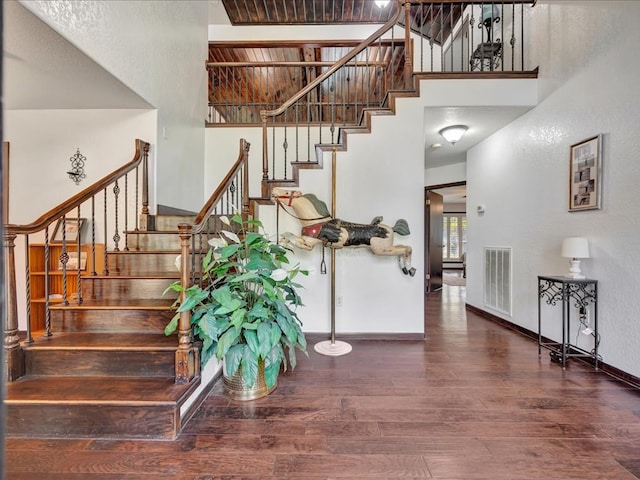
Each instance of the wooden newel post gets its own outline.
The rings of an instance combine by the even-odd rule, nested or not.
[[[180,313],[178,328],[179,341],[175,359],[175,379],[176,383],[187,383],[196,376],[200,374],[200,370],[199,351],[193,340],[193,334],[191,326],[191,315],[189,311]],[[180,224],[178,225],[181,248],[181,283],[184,288],[190,287],[190,244],[192,236],[190,224]],[[185,297],[184,292],[180,292],[180,303],[184,303]]]
[[[143,149],[142,172],[142,196],[141,200],[142,206],[140,214],[140,226],[141,230],[146,231],[152,230],[156,227],[150,224],[149,205],[149,169],[148,162],[149,144],[145,142]]]
[[[6,306],[6,313],[4,325],[4,329],[5,373],[7,381],[13,381],[23,376],[25,371],[23,351],[20,342],[18,331],[18,317],[15,269],[15,244],[16,234],[5,232],[4,237],[5,261],[6,261],[4,274],[5,282]]]

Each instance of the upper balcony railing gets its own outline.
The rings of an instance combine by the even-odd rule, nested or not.
[[[363,126],[366,113],[372,109],[390,109],[392,93],[404,95],[415,93],[418,77],[461,77],[472,78],[530,76],[537,74],[525,57],[526,12],[536,1],[518,0],[507,2],[472,2],[457,0],[442,2],[419,0],[396,0],[390,20],[362,42],[347,41],[210,44],[209,73],[209,115],[206,122],[211,126],[262,125],[263,194],[267,195],[264,185],[270,182],[289,182],[293,177],[291,162],[313,162],[319,145],[330,147],[341,144],[340,133],[345,128]],[[232,57],[243,61],[227,61]]]
[[[298,103],[274,121],[281,123],[312,123],[358,124],[364,108],[383,106],[388,90],[401,90],[407,83],[406,75],[420,74],[439,75],[458,74],[481,75],[491,72],[507,74],[532,70],[525,60],[525,13],[535,2],[531,0],[504,2],[470,2],[464,1],[432,2],[423,0],[398,1],[392,20],[377,32],[366,46],[340,67],[339,73],[315,86],[303,103]],[[339,61],[359,46],[358,41],[337,41],[241,42],[211,42],[209,46],[209,108],[206,122],[211,125],[232,124],[260,124],[260,111],[277,109],[299,92],[313,83]],[[408,59],[410,69],[404,69]]]

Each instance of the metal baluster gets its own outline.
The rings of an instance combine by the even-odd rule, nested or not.
[[[97,274],[95,267],[96,263],[96,242],[95,219],[95,195],[91,197],[91,234],[92,240],[91,245],[91,261],[92,267],[91,276],[96,276]],[[137,205],[136,210],[137,212]]]
[[[114,251],[120,251],[118,244],[120,240],[119,230],[118,213],[118,203],[120,188],[118,184],[118,180],[116,180],[113,188],[114,200],[114,212],[115,228],[115,232],[113,236],[114,246]]]
[[[311,94],[307,93],[306,97],[307,101],[307,162],[311,162]]]
[[[336,92],[335,79],[333,74],[328,81],[330,82],[329,89],[330,96],[329,96],[331,104],[330,109],[331,107],[331,122],[330,127],[331,139],[331,143],[334,144],[335,142],[335,116]]]
[[[272,179],[276,179],[276,174],[275,170],[276,166],[276,130],[275,119],[276,118],[272,117],[272,170]]]
[[[49,286],[50,280],[50,255],[49,232],[49,226],[47,226],[45,230],[45,258],[44,262],[45,266],[45,336],[47,337],[51,336],[50,323],[50,290]]]
[[[444,48],[444,34],[443,36],[444,28],[444,6],[442,2],[440,4],[440,28],[439,32],[440,36],[440,59],[441,63],[440,67],[440,71],[443,72],[445,71]]]
[[[67,280],[67,264],[69,257],[67,250],[66,235],[66,214],[62,216],[62,248],[60,256],[60,262],[62,266],[63,286],[63,302],[65,306],[69,305],[68,297]]]
[[[453,20],[455,8],[453,4],[450,4],[449,6],[450,28],[450,32],[449,36],[450,40],[451,71],[453,71],[454,63],[454,27]]]
[[[124,191],[124,225],[125,245],[124,250],[129,252],[128,241],[128,236],[127,232],[129,228],[128,219],[128,204],[129,206],[128,197],[128,172],[124,178],[125,182]]]
[[[31,319],[31,286],[30,263],[30,256],[29,237],[27,233],[25,236],[25,268],[26,290],[26,316],[27,320],[26,331],[26,343],[33,343]],[[45,273],[45,297],[48,297],[48,280]]]
[[[434,51],[433,53],[434,45],[434,38],[433,29],[434,25],[433,10],[433,4],[430,4],[429,8],[430,16],[429,14],[430,20],[430,33],[429,37],[430,51],[430,71],[433,72],[434,70]]]
[[[79,204],[77,210],[77,217],[78,221],[77,230],[77,240],[76,244],[77,262],[77,289],[76,296],[78,305],[83,302],[81,286],[82,288],[81,279],[82,265],[81,261],[82,257],[81,253],[81,226],[82,226],[80,218],[81,218],[81,209]]]
[[[473,28],[475,24],[475,9],[474,11],[475,6],[473,4],[471,7],[470,30],[470,42],[471,46],[469,50],[469,52],[471,56],[470,61],[470,70],[473,70],[473,63],[474,41],[474,28]]]
[[[461,24],[460,35],[461,35],[460,40],[460,67],[461,71],[464,71],[464,64],[465,66],[464,57],[464,16],[465,4],[463,3],[460,7],[460,20]]]
[[[284,158],[283,163],[284,173],[283,177],[286,181],[287,177],[288,155],[288,130],[287,125],[288,119],[288,115],[289,109],[284,112],[285,117],[284,120],[284,133],[283,148]]]
[[[524,4],[521,4],[521,28],[520,32],[521,36],[521,70],[524,71]],[[516,40],[515,38],[515,34],[513,34],[512,39],[513,43],[512,48],[513,51],[515,44]],[[515,6],[516,5],[512,6],[513,16],[515,16]],[[515,71],[515,66],[511,68]],[[512,27],[512,33],[514,28]]]
[[[295,114],[296,115],[295,122],[295,162],[299,162],[299,108],[300,104],[299,103],[296,105]]]
[[[108,225],[107,220],[108,222],[107,209],[107,189],[105,186],[104,193],[104,241],[105,245],[104,254],[104,266],[103,273],[106,277],[109,274],[107,261],[108,241]]]
[[[139,231],[139,217],[138,213],[139,203],[139,166],[137,166],[135,170],[135,231]],[[93,198],[92,196],[92,200],[93,202]]]

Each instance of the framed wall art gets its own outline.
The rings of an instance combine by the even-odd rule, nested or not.
[[[570,146],[569,180],[569,212],[601,208],[602,146],[602,135],[597,135]]]
[[[64,234],[66,243],[76,243],[79,235],[86,220],[85,218],[66,218],[64,222]],[[63,239],[63,219],[61,219],[56,223],[51,242],[54,243],[62,243]]]

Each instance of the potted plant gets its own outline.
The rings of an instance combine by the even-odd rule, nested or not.
[[[269,394],[276,386],[281,367],[295,369],[297,348],[306,354],[306,340],[296,310],[302,303],[297,290],[301,286],[293,281],[298,274],[309,274],[297,265],[288,269],[290,248],[271,242],[259,220],[243,220],[241,216],[236,215],[229,219],[223,216],[222,221],[232,228],[221,232],[221,236],[208,241],[211,247],[202,262],[202,281],[184,290],[185,298],[178,308],[177,313],[165,329],[167,336],[176,330],[180,312],[191,311],[191,320],[194,336],[202,341],[201,359],[204,366],[212,356],[223,361],[224,381],[230,396],[240,399],[252,399]],[[169,289],[180,292],[184,288],[176,281]]]

